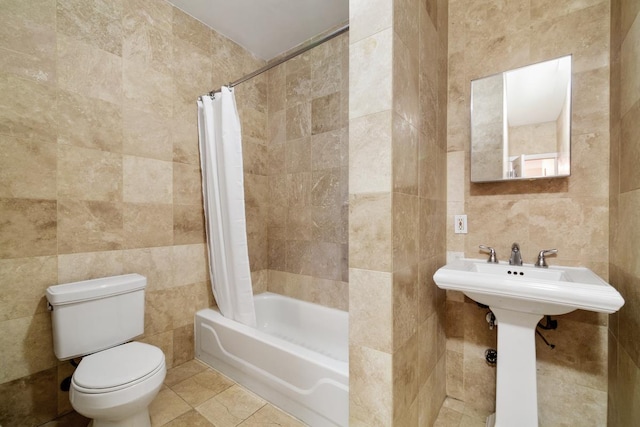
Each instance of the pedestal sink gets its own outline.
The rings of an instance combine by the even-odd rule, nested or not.
[[[579,309],[605,313],[615,313],[624,303],[623,298],[613,287],[587,268],[554,266],[547,268],[538,268],[531,265],[514,266],[504,263],[491,263],[478,259],[459,259],[441,268],[434,274],[434,280],[438,287],[462,292],[470,298],[491,308],[498,322],[498,353],[496,393],[496,413],[487,419],[487,427],[538,427],[535,337],[535,327],[544,315],[560,315]]]

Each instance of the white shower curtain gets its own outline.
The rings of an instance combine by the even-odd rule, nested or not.
[[[221,312],[224,316],[250,326],[256,326],[248,253],[244,199],[242,149],[240,124],[233,92],[230,88],[222,87],[220,92],[212,96],[202,96],[198,101],[198,124],[206,230],[209,259],[209,267],[214,297]]]

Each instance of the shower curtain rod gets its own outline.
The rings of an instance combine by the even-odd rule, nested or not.
[[[251,73],[244,76],[243,77],[228,84],[228,87],[231,88],[255,77],[285,62],[334,38],[344,33],[349,30],[349,24],[347,24],[342,26],[319,39],[301,47],[300,48],[281,58],[269,63],[261,68]],[[221,88],[208,93],[209,96],[213,96],[215,93],[220,92]]]

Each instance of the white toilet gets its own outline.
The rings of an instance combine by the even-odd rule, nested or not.
[[[70,388],[70,402],[77,412],[93,420],[93,427],[150,427],[148,407],[159,391],[166,375],[165,356],[159,348],[139,342],[127,342],[144,332],[144,313],[146,278],[137,273],[52,286],[45,291],[52,315],[54,351],[58,359],[63,360],[84,356],[73,375]]]

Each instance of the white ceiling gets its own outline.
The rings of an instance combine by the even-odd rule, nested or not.
[[[348,21],[348,0],[168,0],[175,6],[242,46],[262,59],[269,60],[311,38]]]

